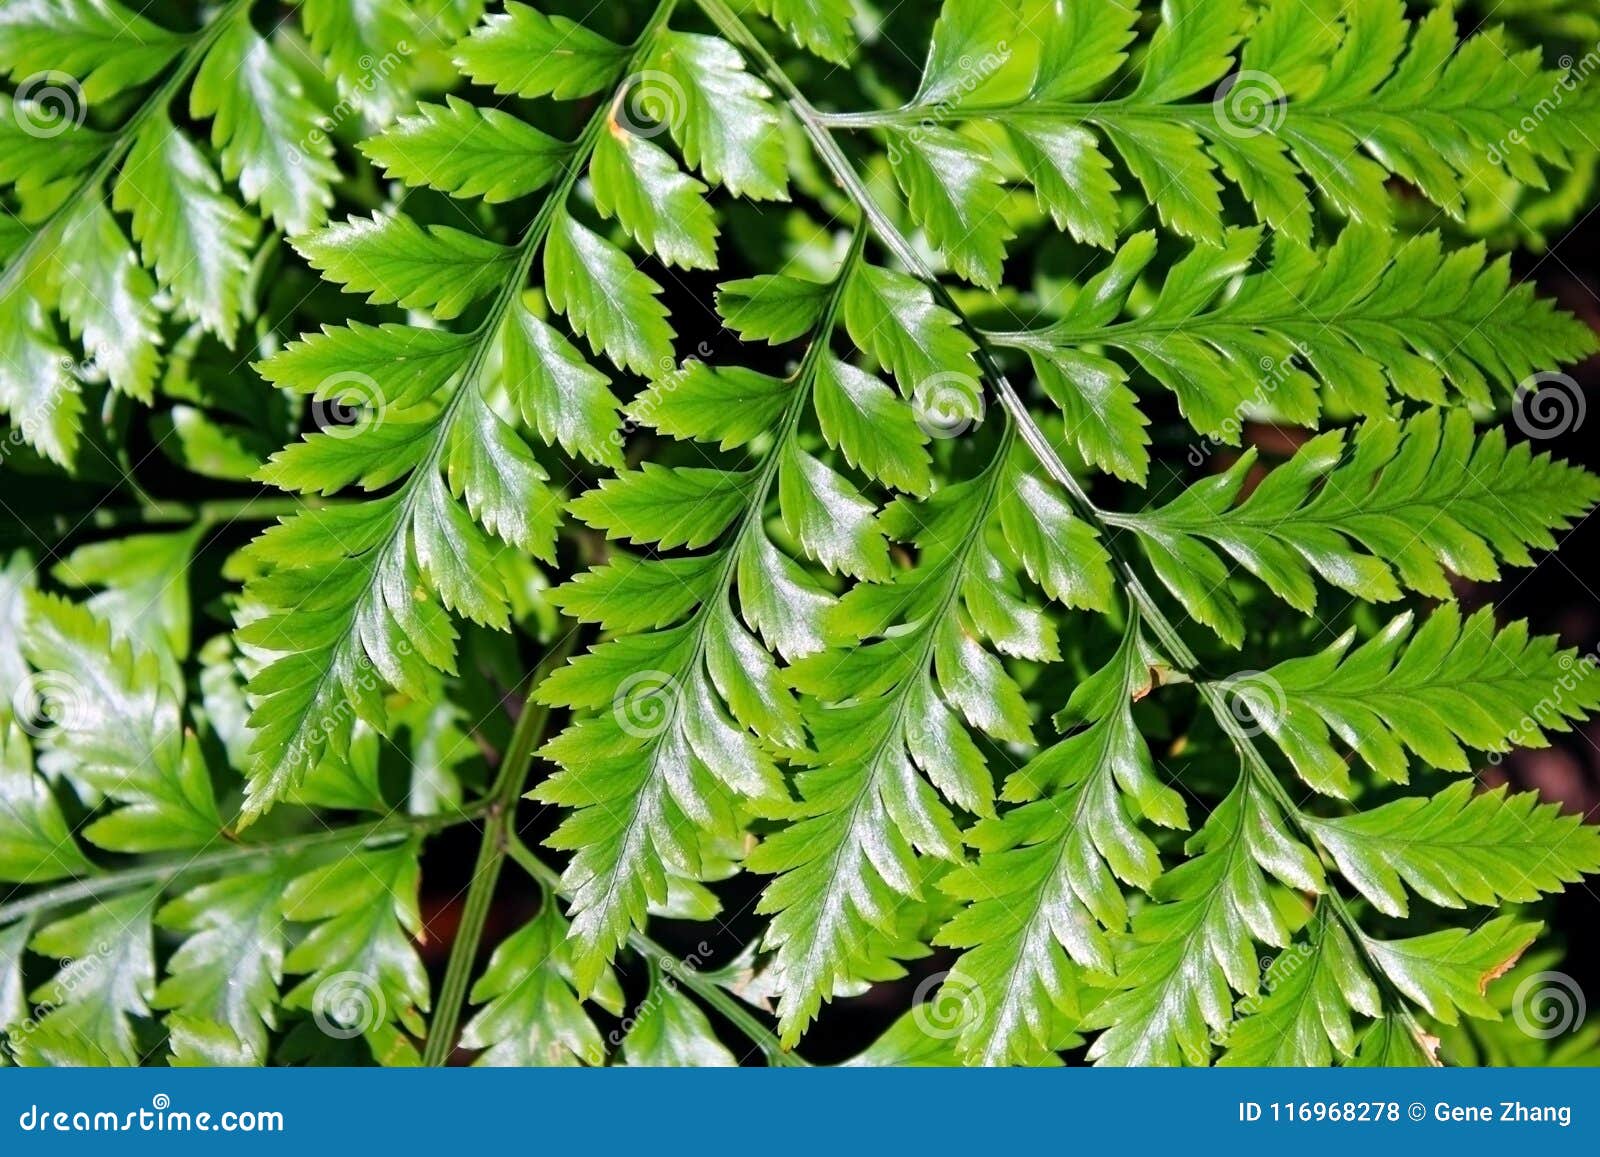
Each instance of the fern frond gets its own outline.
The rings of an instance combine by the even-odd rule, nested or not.
[[[247,0],[233,0],[193,35],[165,29],[111,0],[24,0],[0,13],[0,74],[20,82],[55,76],[50,102],[28,106],[7,98],[0,144],[18,143],[20,163],[0,162],[0,194],[11,191],[27,233],[0,269],[0,408],[42,454],[70,469],[79,443],[84,379],[102,378],[118,391],[148,403],[158,374],[163,340],[158,284],[179,316],[194,320],[231,347],[237,336],[260,224],[221,182],[236,179],[244,199],[290,232],[316,225],[332,202],[332,144],[316,127],[317,113],[279,47],[253,30]],[[221,168],[172,121],[168,104],[187,88],[190,114],[209,121]],[[101,131],[84,123],[96,105],[142,88],[121,125]],[[91,360],[84,366],[53,335],[52,317],[60,316]],[[133,247],[107,206],[129,217]]]
[[[824,59],[836,64],[847,64],[855,53],[859,41],[853,26],[859,10],[856,0],[753,0],[753,7],[789,33],[796,43]]]
[[[1008,229],[1000,214],[982,214],[1009,173],[1019,173],[1060,227],[1083,241],[1110,248],[1121,216],[1110,156],[1119,158],[1167,229],[1202,242],[1224,243],[1224,187],[1236,189],[1263,223],[1303,245],[1312,240],[1312,191],[1350,220],[1388,229],[1394,216],[1386,181],[1398,177],[1455,218],[1463,216],[1466,192],[1486,156],[1491,170],[1537,188],[1592,149],[1593,114],[1581,101],[1551,100],[1564,78],[1541,68],[1538,51],[1510,51],[1497,27],[1460,40],[1448,7],[1411,21],[1399,0],[1361,0],[1352,4],[1276,0],[1259,11],[1237,0],[1186,0],[1166,5],[1135,66],[1126,65],[1136,40],[1137,5],[1057,1],[1042,13],[1022,4],[949,0],[942,6],[917,93],[898,110],[839,114],[822,120],[833,127],[879,129],[914,216],[959,275],[993,286]],[[990,148],[951,126],[992,126],[1012,153],[1001,167]],[[1526,117],[1540,125],[1537,133],[1520,132]]]
[[[28,1032],[10,1039],[12,1058],[21,1066],[132,1066],[143,1060],[134,1020],[150,1015],[156,974],[152,918],[156,894],[147,888],[114,898],[36,929],[26,945],[33,954],[63,962],[53,977],[27,994],[34,1007],[45,1011]]]
[[[959,837],[946,802],[981,817],[993,813],[991,773],[967,726],[999,742],[1028,743],[1033,735],[1029,713],[1016,683],[983,644],[1025,659],[1044,662],[1059,656],[1055,628],[1022,595],[1011,574],[1023,569],[1064,606],[1106,609],[1110,599],[1109,560],[1090,529],[1055,501],[1047,484],[1029,473],[1023,453],[1007,435],[981,474],[938,491],[923,503],[898,498],[882,518],[890,537],[916,548],[917,564],[883,584],[860,584],[841,600],[829,623],[834,648],[793,664],[793,680],[804,695],[816,754],[802,759],[793,824],[765,841],[749,858],[753,870],[779,874],[758,908],[773,915],[767,937],[783,987],[778,1014],[785,1039],[796,1039],[824,1001],[849,982],[879,973],[893,957],[896,909],[922,895],[918,854],[956,860]]]
[[[165,967],[167,973],[154,992],[152,1007],[165,1011],[172,1065],[264,1065],[268,1057],[268,1033],[277,1026],[276,1008],[282,979],[288,933],[280,906],[292,877],[292,863],[279,861],[264,871],[233,875],[193,889],[163,905],[155,915],[158,927],[186,937]]]
[[[1219,1066],[1326,1066],[1337,1060],[1348,1063],[1357,1053],[1358,1038],[1351,1014],[1380,1017],[1382,1000],[1348,935],[1325,906],[1319,905],[1305,936],[1274,957],[1263,974],[1261,995],[1240,1004],[1245,1013],[1226,1033]],[[1373,1029],[1390,1022],[1381,1019]]]
[[[1429,767],[1462,773],[1472,769],[1466,748],[1500,755],[1514,747],[1547,747],[1546,731],[1565,731],[1600,705],[1600,675],[1591,663],[1547,637],[1530,638],[1525,622],[1496,631],[1492,609],[1485,607],[1464,620],[1456,607],[1438,609],[1414,632],[1411,614],[1399,615],[1382,632],[1353,650],[1354,630],[1317,655],[1294,659],[1225,685],[1286,754],[1303,780],[1321,792],[1342,796],[1350,794],[1350,770],[1332,742],[1330,729],[1371,768],[1390,781],[1406,782],[1411,751]]]
[[[712,166],[722,146],[765,91],[725,55],[703,47],[686,62],[682,36],[664,27],[672,5],[663,4],[631,48],[516,6],[478,26],[458,48],[459,59],[474,79],[528,96],[614,90],[573,144],[559,143],[505,112],[479,113],[460,100],[400,121],[366,150],[407,180],[458,196],[506,193],[504,172],[470,172],[441,145],[440,132],[469,123],[495,147],[534,152],[534,171],[519,167],[520,193],[553,183],[532,221],[511,245],[397,214],[355,219],[296,241],[307,259],[348,290],[452,320],[479,299],[492,299],[476,328],[455,334],[416,326],[350,326],[290,347],[261,368],[270,381],[313,396],[368,407],[367,420],[315,434],[273,458],[264,476],[283,488],[330,493],[352,486],[389,492],[338,511],[304,514],[260,539],[252,553],[266,572],[249,590],[265,613],[241,628],[240,638],[270,658],[249,688],[257,704],[259,769],[252,779],[245,814],[256,814],[299,782],[325,755],[342,755],[357,718],[382,732],[388,725],[380,691],[387,686],[422,698],[429,669],[453,670],[455,635],[447,610],[496,627],[508,624],[508,593],[495,578],[501,544],[552,562],[559,503],[518,425],[607,464],[617,462],[617,408],[604,377],[524,297],[524,281],[542,250],[547,300],[575,332],[618,367],[655,379],[671,369],[673,331],[657,298],[662,290],[623,250],[576,219],[571,194],[587,171],[601,215],[615,215],[650,254],[692,265],[709,265],[714,229],[696,182],[626,114],[655,115],[651,65],[677,59],[682,83],[667,126],[709,178],[735,185],[735,165]],[[568,37],[588,70],[579,84],[527,62],[553,37]],[[694,85],[743,94],[723,107],[708,107]],[[696,217],[691,227],[675,233],[687,197]],[[755,119],[773,129],[771,109]]]
[[[575,992],[568,924],[547,896],[538,914],[499,945],[471,991],[471,1000],[482,1007],[462,1032],[461,1047],[482,1051],[474,1063],[487,1066],[534,1067],[602,1063],[606,1054],[605,1042]],[[615,976],[607,969],[596,983],[589,999],[616,1017],[622,1015],[625,998]]]
[[[1446,571],[1479,581],[1497,578],[1502,564],[1530,565],[1532,549],[1554,549],[1553,530],[1565,529],[1600,498],[1600,484],[1592,475],[1532,451],[1528,442],[1512,446],[1498,428],[1477,437],[1467,411],[1428,411],[1406,420],[1369,420],[1349,439],[1339,430],[1318,435],[1241,502],[1237,501],[1257,455],[1250,449],[1225,473],[1198,483],[1167,505],[1136,515],[1108,515],[1108,522],[1132,530],[1156,574],[1189,613],[1235,647],[1243,640],[1243,622],[1237,601],[1228,588],[1229,568],[1212,548],[1219,549],[1295,608],[1309,614],[1318,601],[1313,576],[1368,602],[1386,602],[1400,597],[1402,586],[1436,598],[1452,598]]]
[[[735,446],[770,438],[770,445],[744,470],[656,466],[622,473],[574,502],[574,513],[608,535],[665,550],[716,548],[703,554],[642,560],[626,556],[574,580],[554,595],[566,612],[620,634],[550,677],[539,695],[546,703],[601,712],[581,719],[545,748],[563,770],[536,790],[539,799],[578,808],[551,841],[575,853],[563,881],[571,899],[577,976],[584,993],[650,906],[665,904],[673,877],[703,880],[735,838],[735,800],[785,797],[772,755],[802,750],[806,738],[798,708],[766,646],[790,661],[821,647],[820,613],[833,601],[816,579],[776,545],[763,520],[772,497],[801,554],[848,572],[886,567],[887,551],[854,484],[800,446],[799,430],[832,355],[827,352],[841,301],[858,268],[855,248],[828,289],[801,366],[790,380],[692,362],[641,395],[631,408],[635,416],[665,433]]]
[[[362,110],[375,124],[387,124],[410,103],[416,67],[414,52],[429,34],[428,17],[421,6],[397,0],[305,0],[299,5],[301,21],[327,76],[336,83],[342,100]],[[441,30],[449,34],[448,21]]]
[[[736,1067],[738,1060],[718,1038],[707,1016],[689,997],[678,990],[670,981],[657,977],[642,1003],[629,1031],[620,1044],[619,1059],[627,1065],[649,1067]]]
[[[50,595],[31,593],[25,596],[22,649],[37,673],[32,708],[43,717],[40,762],[45,771],[65,777],[90,801],[106,798],[124,805],[93,821],[81,833],[86,840],[112,851],[138,852],[205,845],[223,830],[207,765],[195,736],[182,725],[179,693],[169,686],[155,653],[113,636],[110,627],[81,606]]]
[[[363,1037],[381,1064],[416,1064],[415,1050],[399,1029],[420,1037],[424,1032],[423,1014],[431,1006],[430,986],[414,941],[423,932],[417,897],[420,844],[415,838],[384,849],[348,852],[336,860],[295,877],[280,894],[280,912],[286,919],[313,925],[283,959],[283,970],[305,978],[283,995],[283,1007],[311,1012],[326,1032]]]
[[[1212,1034],[1226,1028],[1233,1014],[1235,993],[1247,999],[1258,993],[1260,981],[1255,942],[1286,949],[1305,911],[1292,889],[1319,894],[1327,885],[1313,851],[1285,833],[1286,820],[1281,810],[1252,779],[1243,777],[1184,848],[1190,858],[1162,875],[1151,889],[1156,902],[1142,909],[1132,922],[1133,945],[1117,963],[1117,992],[1089,1013],[1087,1024],[1104,1029],[1091,1046],[1090,1059],[1111,1065],[1206,1064],[1211,1056]]]
[[[1368,947],[1389,981],[1428,1013],[1449,1026],[1457,1023],[1462,1015],[1494,1020],[1500,1015],[1486,997],[1487,984],[1510,969],[1542,930],[1542,926],[1502,915],[1472,929],[1453,928],[1400,940],[1368,940]]]
[[[1528,284],[1512,285],[1506,258],[1489,263],[1481,246],[1447,252],[1435,232],[1403,240],[1369,226],[1351,225],[1325,250],[1312,250],[1279,236],[1260,268],[1251,268],[1263,245],[1260,229],[1228,231],[1221,246],[1197,245],[1167,270],[1148,307],[1135,311],[1129,305],[1158,251],[1155,233],[1136,233],[1124,243],[1106,269],[1087,280],[1059,317],[1040,330],[990,334],[992,341],[1027,352],[1044,393],[1061,408],[1076,444],[1087,460],[1118,476],[1143,483],[1149,466],[1144,420],[1127,381],[1134,367],[1174,393],[1185,418],[1201,435],[1227,443],[1239,442],[1243,417],[1258,411],[1313,428],[1324,411],[1337,415],[1384,416],[1396,396],[1443,406],[1452,390],[1479,407],[1501,403],[1507,390],[1548,366],[1574,361],[1597,348],[1591,328],[1537,297]]]
[[[1461,781],[1431,798],[1409,797],[1349,816],[1310,821],[1314,836],[1333,858],[1341,873],[1381,912],[1405,916],[1408,906],[1402,882],[1429,901],[1446,907],[1531,902],[1600,869],[1600,833],[1576,816],[1561,816],[1556,805],[1541,805],[1535,792],[1507,795],[1504,787],[1476,796],[1470,783]]]
[[[1118,881],[1149,892],[1162,870],[1156,847],[1136,826],[1136,816],[1167,827],[1189,827],[1183,798],[1157,780],[1148,747],[1135,726],[1131,704],[1148,692],[1157,660],[1143,645],[1135,616],[1112,663],[1078,687],[1066,712],[1089,726],[1034,758],[1007,778],[1001,798],[1018,806],[998,817],[982,819],[964,834],[979,857],[946,876],[940,887],[968,905],[940,929],[935,942],[966,949],[945,982],[964,1004],[959,1051],[972,1061],[987,1064],[1033,1063],[1056,1046],[1052,1024],[1059,1015],[1075,1022],[1083,1016],[1083,969],[1111,975],[1115,970],[1112,938],[1126,930],[1129,909]]]

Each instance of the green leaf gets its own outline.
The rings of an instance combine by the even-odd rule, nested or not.
[[[897,181],[906,196],[910,212],[958,274],[987,288],[996,288],[1000,279],[1006,243],[1013,235],[1002,209],[1003,194],[999,172],[984,153],[948,129],[920,129],[898,133],[891,139],[889,154]]]
[[[434,188],[460,198],[481,197],[491,204],[519,198],[540,190],[559,174],[572,148],[500,109],[480,108],[449,94],[444,105],[419,103],[416,115],[402,118],[380,135],[362,143],[362,151],[388,174],[410,186]]]
[[[283,959],[284,971],[305,977],[283,996],[283,1008],[310,1012],[324,1032],[341,1039],[363,1036],[382,1060],[392,1025],[420,1037],[424,1028],[423,1014],[431,1007],[428,980],[414,943],[424,930],[417,906],[419,845],[415,838],[386,849],[350,852],[331,863],[297,876],[280,893],[280,911],[286,919],[313,925]]]
[[[281,860],[266,871],[242,873],[194,889],[163,906],[155,917],[159,927],[188,934],[169,962],[151,1005],[168,1012],[166,1020],[175,1065],[263,1065],[268,1055],[268,1034],[276,1025],[276,1007],[287,938],[279,906],[290,874]]]
[[[368,302],[379,304],[395,303],[409,308],[430,310],[440,321],[453,318],[504,281],[515,262],[515,250],[448,226],[420,226],[406,216],[395,214],[352,219],[297,239],[294,246],[309,263],[350,292],[368,294]]]
[[[527,98],[546,96],[567,100],[596,93],[615,84],[628,57],[628,49],[612,42],[562,15],[545,15],[526,4],[508,0],[505,13],[490,15],[456,48],[455,61],[469,78],[502,94],[514,94]]]
[[[129,892],[39,928],[28,945],[32,953],[63,962],[54,977],[28,994],[34,1005],[48,1010],[31,1031],[11,1041],[14,1059],[22,1066],[77,1067],[129,1066],[143,1060],[132,1018],[148,1018],[155,984],[155,965],[151,921],[156,896],[149,889]]]
[[[1134,530],[1156,573],[1189,612],[1235,646],[1243,639],[1243,624],[1234,596],[1226,589],[1227,567],[1206,542],[1216,545],[1296,609],[1310,614],[1318,599],[1312,575],[1361,599],[1378,602],[1399,598],[1401,585],[1439,599],[1452,597],[1445,567],[1468,579],[1498,578],[1500,564],[1530,565],[1530,548],[1553,549],[1552,529],[1564,529],[1600,497],[1600,485],[1586,473],[1532,451],[1528,442],[1511,446],[1498,428],[1475,438],[1471,416],[1464,410],[1428,411],[1406,421],[1368,420],[1349,441],[1337,430],[1313,438],[1240,504],[1234,505],[1257,458],[1253,448],[1225,473],[1195,484],[1179,498],[1154,511],[1117,520]]]
[[[307,98],[295,72],[275,45],[255,34],[246,9],[241,9],[211,47],[193,81],[190,96],[190,113],[197,118],[213,118],[211,138],[220,155],[224,176],[237,182],[246,199],[259,205],[287,233],[294,236],[321,224],[333,199],[330,187],[337,178],[331,142],[319,127],[319,108]]]
[[[1348,769],[1331,742],[1330,729],[1384,779],[1406,781],[1410,750],[1432,767],[1465,773],[1473,767],[1464,747],[1499,754],[1516,747],[1547,746],[1546,731],[1564,731],[1600,703],[1600,674],[1573,651],[1559,651],[1554,638],[1529,636],[1525,622],[1496,631],[1492,609],[1485,607],[1466,619],[1452,606],[1437,611],[1413,632],[1411,615],[1398,616],[1382,633],[1352,651],[1353,630],[1320,654],[1286,661],[1228,687],[1313,787],[1341,795],[1348,794]]]
[[[775,344],[791,341],[809,332],[819,322],[830,293],[828,284],[781,274],[724,282],[717,291],[717,308],[729,326],[747,341],[763,340]]]
[[[849,464],[886,485],[914,495],[926,495],[931,484],[928,434],[918,425],[912,408],[897,397],[892,389],[867,372],[830,356],[822,359],[817,369],[814,398],[820,430],[829,445],[839,450]]]
[[[673,368],[672,340],[675,336],[664,307],[657,300],[662,287],[638,270],[622,251],[563,212],[559,212],[551,229],[544,253],[545,288],[553,308],[565,315],[575,331],[585,337],[595,354],[603,353],[616,365],[651,379]]]
[[[870,124],[951,123],[1006,127],[1043,202],[1054,203],[1065,185],[1106,209],[1106,145],[1113,147],[1166,227],[1208,245],[1223,242],[1223,178],[1236,187],[1259,218],[1302,245],[1311,239],[1308,193],[1319,192],[1342,217],[1388,229],[1394,216],[1388,179],[1397,177],[1452,217],[1463,217],[1465,192],[1486,168],[1535,188],[1591,150],[1592,117],[1567,77],[1542,70],[1539,52],[1510,49],[1503,28],[1491,27],[1458,43],[1454,13],[1443,7],[1414,22],[1396,0],[1361,0],[1336,11],[1283,0],[1261,6],[1246,30],[1245,7],[1234,0],[1179,0],[1165,5],[1130,86],[1124,67],[1138,9],[1123,2],[1095,10],[1060,3],[1023,15],[1001,6],[948,1],[935,28],[919,92],[901,113],[863,118]],[[1041,43],[1029,92],[1018,94],[1006,68],[984,70],[979,55],[1032,38]],[[1113,238],[1080,220],[1079,237],[1107,246]]]
[[[334,400],[362,406],[391,405],[405,408],[438,398],[455,375],[465,367],[470,353],[470,338],[443,330],[388,324],[374,327],[357,321],[341,327],[324,327],[320,333],[304,335],[255,367],[270,384],[304,394],[318,401]]]
[[[527,309],[523,303],[511,311],[504,328],[501,349],[504,386],[525,424],[533,428],[547,444],[557,444],[594,462],[614,467],[621,465],[621,419],[606,375],[589,365],[566,338]]]
[[[715,37],[671,31],[663,34],[645,72],[634,78],[634,87],[628,98],[641,113],[664,122],[691,168],[699,170],[709,184],[725,186],[730,193],[755,200],[787,200],[787,163],[778,112],[769,102],[770,91],[745,70],[742,56],[731,44]]]
[[[23,620],[26,593],[35,588],[33,559],[26,550],[18,550],[11,553],[0,568],[0,621],[19,623]],[[0,638],[0,723],[9,723],[15,715],[14,702],[18,689],[30,673],[22,648],[21,640],[17,633],[9,632]]]
[[[1185,848],[1191,857],[1159,878],[1153,890],[1156,903],[1143,908],[1132,923],[1133,944],[1117,962],[1116,992],[1089,1013],[1087,1025],[1105,1028],[1090,1047],[1090,1058],[1098,1063],[1116,1065],[1207,1063],[1212,1051],[1212,1034],[1225,1030],[1235,1010],[1234,993],[1248,1002],[1257,995],[1260,981],[1255,942],[1286,949],[1291,942],[1291,917],[1299,901],[1280,886],[1316,893],[1324,888],[1319,864],[1311,852],[1284,831],[1285,821],[1277,806],[1246,778],[1220,804]]]
[[[775,425],[789,406],[794,384],[738,366],[715,367],[693,359],[674,372],[652,383],[630,406],[630,415],[658,430],[678,438],[720,443],[723,450],[748,444]]]
[[[163,114],[152,117],[139,132],[113,186],[112,208],[130,214],[133,236],[164,287],[172,292],[185,312],[231,346],[236,333],[258,225],[229,197],[204,155]]]
[[[129,536],[83,545],[52,567],[52,575],[63,584],[80,589],[101,588],[85,603],[90,611],[121,634],[142,644],[147,649],[180,660],[188,656],[192,626],[188,582],[174,579],[188,571],[204,531],[198,526],[178,532]]]
[[[155,281],[143,267],[104,203],[95,199],[66,233],[58,257],[72,273],[61,280],[59,308],[71,331],[116,390],[150,403],[159,365],[159,348],[162,343]]]
[[[828,61],[841,65],[849,62],[857,47],[857,37],[853,24],[857,11],[854,0],[753,0],[753,6],[788,32],[796,43]]]
[[[299,10],[312,46],[327,75],[336,82],[341,96],[378,124],[386,123],[409,104],[413,69],[412,54],[423,31],[417,24],[413,5],[396,0],[303,0]]]
[[[35,73],[55,70],[76,77],[88,102],[96,103],[154,78],[183,46],[184,36],[165,29],[113,0],[14,0],[0,14],[0,71],[17,81]]]
[[[689,269],[715,269],[716,222],[702,183],[684,174],[670,154],[649,140],[612,122],[599,138],[589,169],[597,210],[605,219],[614,217],[647,253],[657,256],[663,263]]]
[[[1035,1063],[1054,1046],[1056,1022],[1063,1017],[1075,1023],[1082,1015],[1083,969],[1114,972],[1112,937],[1126,931],[1129,910],[1117,880],[1149,892],[1162,870],[1155,846],[1133,823],[1138,815],[1169,826],[1188,826],[1181,797],[1157,781],[1149,750],[1134,724],[1130,703],[1148,676],[1145,660],[1131,630],[1110,667],[1095,678],[1112,683],[1116,706],[1085,729],[1042,753],[1008,778],[1002,797],[1022,805],[997,818],[981,819],[964,837],[980,856],[945,877],[940,887],[968,905],[941,929],[935,942],[965,949],[936,1000],[957,1001],[961,1011],[959,1052],[974,1063]]]
[[[111,850],[136,852],[207,845],[222,829],[209,773],[195,736],[184,729],[179,703],[153,651],[113,635],[110,627],[86,608],[54,596],[30,593],[26,597],[22,649],[38,674],[29,686],[31,712],[43,720],[40,767],[48,772],[63,774],[92,800],[102,797],[124,805],[99,817],[82,831],[86,840]]]
[[[71,356],[56,342],[43,310],[20,289],[0,296],[0,406],[10,417],[13,429],[49,459],[69,467],[76,455],[83,404]]]
[[[547,897],[539,914],[500,944],[472,990],[470,999],[481,1008],[463,1030],[461,1046],[482,1051],[474,1063],[487,1066],[533,1067],[604,1063],[606,1044],[575,991],[567,924]],[[593,1001],[616,1017],[623,1012],[623,995],[615,977],[607,971],[597,985]]]
[[[792,822],[766,838],[749,859],[750,868],[779,876],[765,891],[758,910],[773,915],[765,938],[781,985],[780,1030],[785,1040],[795,1041],[825,1000],[855,983],[898,975],[896,959],[919,953],[903,942],[895,920],[903,905],[923,897],[921,856],[955,860],[959,838],[949,804],[979,815],[992,815],[993,780],[965,725],[1003,742],[1026,743],[1032,738],[1028,709],[1013,678],[981,642],[1038,660],[1055,656],[1056,636],[1008,583],[996,594],[996,578],[1008,571],[995,534],[1001,497],[1012,489],[1020,462],[1002,445],[981,476],[939,490],[925,503],[896,499],[882,520],[890,536],[916,547],[918,563],[883,585],[859,584],[841,600],[829,624],[834,648],[790,664],[816,751],[795,780],[801,799],[773,813]],[[1073,565],[1105,565],[1091,535],[1090,554]]]
[[[570,504],[573,513],[590,526],[635,543],[655,543],[663,549],[703,547],[720,536],[748,501],[748,492],[755,480],[751,474],[693,467],[670,468],[647,462],[639,471],[623,471]]]
[[[631,1028],[621,1043],[621,1058],[627,1065],[649,1067],[736,1067],[739,1061],[718,1039],[704,1012],[672,982],[658,979],[633,1015]]]
[[[1408,907],[1403,883],[1431,902],[1450,907],[1530,902],[1600,869],[1600,833],[1576,816],[1563,816],[1555,804],[1541,804],[1535,791],[1508,795],[1504,787],[1475,796],[1471,782],[1453,784],[1434,798],[1405,798],[1356,814],[1313,822],[1313,832],[1344,875],[1380,910],[1392,915],[1406,915]]]
[[[1240,1003],[1235,1012],[1244,1014],[1227,1034],[1225,1049],[1218,1063],[1227,1066],[1327,1066],[1335,1060],[1348,1061],[1357,1051],[1357,1036],[1351,1022],[1351,1011],[1375,1018],[1382,1015],[1381,1001],[1348,936],[1320,905],[1306,940],[1296,942],[1272,959],[1263,979],[1261,994]]]
[[[855,344],[895,377],[904,396],[911,397],[919,387],[943,374],[976,383],[977,374],[971,355],[974,345],[959,328],[955,317],[934,303],[930,290],[913,278],[864,263],[856,269],[844,295],[843,318]]]
[[[1130,316],[1129,303],[1156,251],[1153,233],[1132,236],[1105,270],[1089,279],[1059,319],[1041,330],[996,336],[998,341],[1028,350],[1046,392],[1063,407],[1084,456],[1121,476],[1143,480],[1146,459],[1127,388],[1129,362],[1175,393],[1188,422],[1210,439],[1237,444],[1245,418],[1266,414],[1314,426],[1319,410],[1385,416],[1395,395],[1444,404],[1448,385],[1475,403],[1488,405],[1499,387],[1527,378],[1545,366],[1580,357],[1595,348],[1593,334],[1533,294],[1531,285],[1511,285],[1505,261],[1487,262],[1481,246],[1446,254],[1438,234],[1424,234],[1401,244],[1373,229],[1351,226],[1327,250],[1310,250],[1280,239],[1258,271],[1248,268],[1261,243],[1258,231],[1230,230],[1226,249],[1194,248],[1171,269],[1153,303]],[[1127,359],[1119,363],[1094,352],[1108,345]]]
[[[36,884],[89,873],[93,870],[76,845],[47,782],[34,773],[31,751],[25,734],[13,721],[0,734],[0,879],[15,883]]]
[[[1509,970],[1542,929],[1538,924],[1521,923],[1509,916],[1500,916],[1472,930],[1454,928],[1396,941],[1369,940],[1369,951],[1388,979],[1429,1014],[1452,1026],[1462,1014],[1495,1021],[1500,1015],[1485,997],[1488,985]]]

